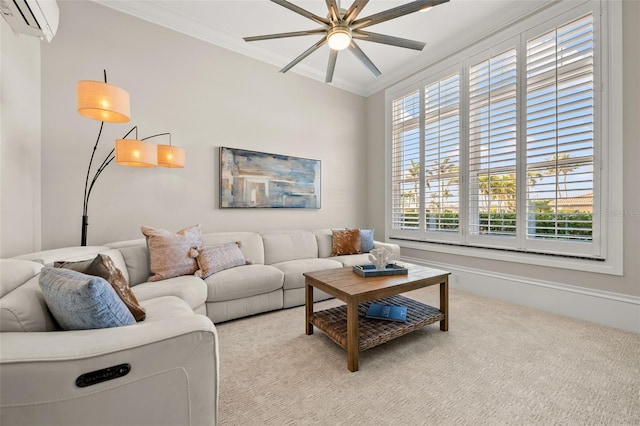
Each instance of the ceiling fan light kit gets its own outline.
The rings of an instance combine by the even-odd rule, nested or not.
[[[326,0],[328,11],[327,18],[320,17],[286,0],[270,0],[323,26],[323,28],[291,32],[248,37],[243,38],[246,42],[311,35],[322,35],[323,37],[308,49],[279,71],[285,73],[326,43],[331,47],[325,82],[330,83],[332,80],[338,51],[349,48],[360,61],[377,77],[381,72],[358,46],[355,40],[361,40],[422,51],[426,43],[418,41],[364,31],[363,28],[374,25],[412,13],[420,11],[426,11],[437,5],[448,2],[450,0],[416,0],[400,6],[377,13],[361,19],[357,19],[362,10],[369,0],[355,0],[347,10],[340,9],[337,0]]]
[[[329,47],[334,50],[343,50],[347,48],[350,44],[352,39],[352,33],[350,28],[346,25],[342,24],[343,25],[337,25],[329,29],[327,33],[327,39]]]

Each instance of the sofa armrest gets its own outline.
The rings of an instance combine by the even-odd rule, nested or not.
[[[400,260],[400,246],[396,244],[392,243],[387,243],[376,241],[374,241],[374,248],[384,248],[391,252],[392,254],[392,260]]]
[[[20,333],[0,333],[0,424],[137,424],[215,424],[217,414],[219,361],[217,332],[212,322],[206,317],[194,314],[141,323],[124,327],[96,330]],[[128,363],[131,368],[127,375],[85,387],[76,387],[76,379],[83,374],[115,366]]]

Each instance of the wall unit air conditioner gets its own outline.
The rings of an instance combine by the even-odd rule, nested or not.
[[[40,37],[48,42],[51,41],[57,30],[59,22],[59,9],[56,0],[0,0],[0,12],[4,18],[15,32]]]

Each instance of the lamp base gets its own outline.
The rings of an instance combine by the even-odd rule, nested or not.
[[[86,246],[88,222],[88,216],[83,214],[82,219],[82,223],[81,242],[81,246]]]

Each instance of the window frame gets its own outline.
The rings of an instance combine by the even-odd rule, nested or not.
[[[463,62],[463,70],[465,73],[465,84],[469,85],[469,80],[468,71],[471,67],[498,55],[500,55],[510,50],[515,49],[516,71],[516,105],[518,102],[521,89],[521,79],[519,43],[520,36],[513,36],[480,52],[476,52],[466,58]],[[478,247],[485,246],[506,249],[517,249],[519,246],[518,238],[502,237],[490,234],[486,235],[476,234],[468,232],[471,223],[471,217],[467,216],[465,224],[470,225],[462,228],[469,235],[465,235],[466,241],[473,246]],[[465,131],[464,138],[466,147],[466,171],[465,175],[470,181],[471,175],[471,150],[470,131],[469,127],[465,127]],[[515,151],[519,151],[520,129],[520,108],[517,104],[515,118],[517,124],[516,135],[516,142]],[[465,97],[469,102],[466,109],[464,123],[470,126],[471,122],[471,112],[470,97]],[[471,206],[474,202],[471,196],[471,192],[468,186],[466,192],[467,200],[467,213],[471,213],[472,209]],[[520,195],[518,192],[516,200],[516,208],[518,209],[521,204],[520,199]],[[517,174],[520,165],[516,162],[513,167],[514,174]],[[520,156],[517,152],[515,161],[519,161]],[[471,94],[471,88],[467,86],[467,93]],[[474,209],[479,210],[477,201]],[[467,182],[469,186],[472,184]]]
[[[386,154],[385,217],[386,239],[407,248],[521,263],[618,275],[622,275],[622,217],[613,213],[622,210],[622,39],[622,5],[618,2],[606,0],[586,0],[582,2],[561,2],[506,28],[502,29],[480,41],[455,52],[411,77],[385,90]],[[414,233],[396,233],[390,221],[391,178],[390,173],[392,135],[390,106],[394,99],[413,89],[419,90],[423,98],[424,87],[459,70],[461,79],[460,90],[461,125],[460,144],[468,147],[468,66],[472,58],[488,56],[517,39],[518,91],[526,90],[526,73],[526,56],[522,53],[528,39],[584,15],[593,12],[595,41],[594,46],[595,72],[594,91],[596,98],[594,105],[595,129],[594,160],[594,193],[600,193],[601,197],[594,197],[593,221],[600,226],[594,226],[592,247],[599,247],[602,259],[594,260],[558,253],[542,246],[539,253],[514,251],[508,246],[482,246],[480,242],[469,245],[467,236],[468,208],[461,209],[459,238],[431,238],[427,242],[423,226],[418,236]],[[525,160],[526,143],[522,143],[526,128],[526,97],[518,96],[518,162]],[[517,202],[518,226],[526,220],[526,203]],[[460,169],[468,166],[468,149],[463,149],[460,156]],[[469,206],[469,193],[461,188],[459,204]],[[526,201],[525,185],[518,185],[518,200]],[[526,167],[522,164],[517,167],[518,179],[526,178]],[[526,232],[518,232],[518,239],[526,238]],[[468,175],[468,169],[463,175],[464,180]],[[522,248],[522,240],[516,245]]]

